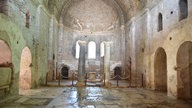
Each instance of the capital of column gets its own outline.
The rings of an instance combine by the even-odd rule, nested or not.
[[[81,47],[81,45],[86,45],[87,43],[88,42],[79,40],[78,43]]]
[[[114,42],[109,41],[109,42],[104,41],[104,43],[103,41],[104,45],[108,47],[109,46]]]

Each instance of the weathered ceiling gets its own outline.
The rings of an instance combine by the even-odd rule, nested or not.
[[[106,1],[111,1],[109,2],[113,1],[117,3],[121,9],[124,14],[125,18],[125,20],[128,20],[138,12],[138,10],[142,10],[147,4],[147,1],[158,1],[156,0],[103,0]],[[46,7],[47,7],[49,11],[56,15],[57,18],[59,19],[62,14],[63,16],[63,12],[68,10],[69,7],[73,5],[74,1],[76,2],[79,1],[83,1],[81,0],[44,0],[43,2]]]

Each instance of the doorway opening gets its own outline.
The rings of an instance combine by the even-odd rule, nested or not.
[[[155,79],[155,90],[161,91],[163,92],[167,92],[167,58],[165,50],[162,48],[158,48],[155,55],[154,69]]]
[[[178,98],[183,99],[192,99],[192,42],[186,41],[188,42],[184,42],[180,47],[177,53],[177,86],[178,84],[177,92]]]
[[[23,50],[21,55],[20,68],[19,84],[19,91],[21,94],[22,90],[27,90],[31,88],[31,72],[32,58],[30,49],[27,47],[26,46]]]
[[[69,67],[67,66],[63,66],[61,70],[62,78],[63,79],[68,79],[69,75]]]

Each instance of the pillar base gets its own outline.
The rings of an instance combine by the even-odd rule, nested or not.
[[[106,82],[105,85],[105,87],[110,88],[112,84],[110,82]]]
[[[79,81],[76,83],[76,87],[85,87],[85,82]]]

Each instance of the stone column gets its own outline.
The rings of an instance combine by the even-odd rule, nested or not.
[[[104,42],[105,49],[104,62],[104,66],[105,80],[105,86],[110,87],[111,85],[109,81],[110,79],[110,48],[111,42]]]
[[[86,48],[86,43],[87,45],[86,41],[78,41],[78,43],[80,47],[79,59],[78,68],[78,81],[76,85],[77,86],[85,86],[85,78],[86,74],[85,69],[85,62]]]

